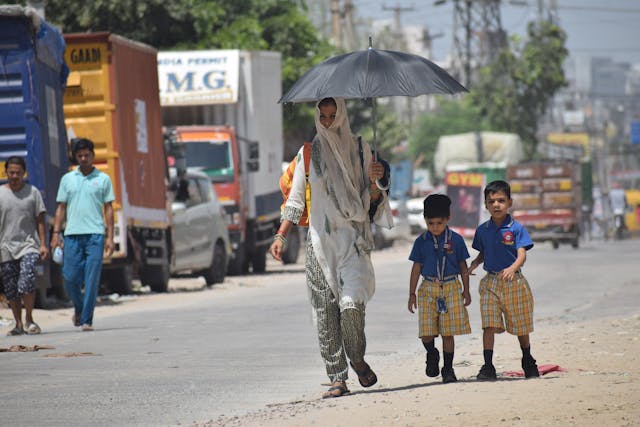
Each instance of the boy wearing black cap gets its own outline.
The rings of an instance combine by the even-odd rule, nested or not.
[[[428,230],[415,240],[409,259],[414,262],[410,276],[408,309],[412,314],[417,306],[419,313],[419,335],[427,352],[425,374],[430,377],[436,377],[440,373],[439,364],[440,355],[434,344],[435,336],[442,335],[444,364],[442,370],[442,382],[447,383],[457,381],[453,367],[454,345],[454,335],[469,334],[471,331],[466,307],[471,303],[466,260],[470,256],[462,237],[448,228],[451,201],[448,196],[441,194],[433,194],[424,199],[424,217]],[[416,296],[416,289],[420,275],[424,278]],[[462,284],[458,278],[459,274],[462,279]]]

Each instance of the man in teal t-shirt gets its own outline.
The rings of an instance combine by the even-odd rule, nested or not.
[[[87,139],[75,139],[73,143],[73,155],[80,166],[64,175],[60,183],[56,199],[58,203],[51,247],[64,247],[63,266],[62,271],[66,290],[74,305],[75,311],[73,319],[74,326],[82,326],[83,331],[93,331],[93,314],[99,286],[103,256],[111,256],[114,249],[113,233],[114,227],[114,217],[112,203],[114,199],[113,187],[109,176],[94,167],[93,162],[95,156],[93,142]],[[62,226],[65,221],[64,242],[60,237]],[[84,296],[81,290],[84,283]]]

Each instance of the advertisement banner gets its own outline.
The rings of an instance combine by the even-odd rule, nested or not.
[[[451,218],[449,222],[449,226],[464,237],[469,238],[473,236],[478,225],[480,224],[484,208],[483,197],[483,188],[485,184],[485,175],[481,173],[453,172],[447,172],[445,179],[446,191],[452,202],[451,207]]]
[[[183,106],[237,103],[238,97],[239,63],[239,50],[211,50],[201,51],[158,52],[158,74],[160,90],[160,101],[162,106]]]

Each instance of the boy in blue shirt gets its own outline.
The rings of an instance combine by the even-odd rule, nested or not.
[[[466,307],[471,303],[466,259],[470,257],[462,237],[448,228],[451,201],[448,196],[441,194],[434,194],[427,197],[424,202],[424,217],[428,230],[415,240],[409,259],[414,262],[410,276],[408,308],[412,314],[417,306],[419,313],[419,335],[427,352],[425,374],[430,377],[436,377],[440,373],[439,364],[439,353],[434,344],[435,336],[442,335],[444,363],[442,370],[442,382],[448,383],[457,381],[453,367],[454,347],[454,335],[469,334],[471,331]],[[423,280],[416,297],[416,288],[421,275]],[[458,275],[462,275],[462,285],[458,279]]]
[[[478,380],[496,380],[496,371],[492,362],[495,334],[506,331],[518,337],[523,356],[521,362],[526,378],[538,377],[539,373],[535,359],[531,356],[529,335],[533,330],[533,298],[528,282],[520,270],[526,260],[526,251],[533,247],[533,242],[523,226],[511,218],[508,212],[512,205],[509,183],[499,180],[488,183],[484,191],[485,205],[492,218],[477,228],[472,245],[480,253],[471,263],[468,270],[469,274],[482,263],[487,274],[481,280],[479,288],[483,334],[484,364],[477,376]]]

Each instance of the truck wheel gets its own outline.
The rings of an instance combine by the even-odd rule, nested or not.
[[[45,309],[49,308],[49,306],[47,298],[47,289],[45,288],[40,287],[36,287],[35,296],[35,308]]]
[[[244,246],[245,245],[241,244],[236,252],[234,257],[230,259],[228,264],[227,271],[227,275],[241,275],[245,272],[244,267],[246,263],[245,260],[245,255]]]
[[[52,262],[50,265],[50,270],[51,286],[52,292],[56,299],[68,302],[69,298],[64,287],[64,280],[62,274],[62,270],[61,266],[57,264]]]
[[[579,248],[579,240],[577,237],[571,241],[571,245],[573,249],[575,249]]]
[[[227,268],[227,261],[224,246],[220,241],[215,244],[213,256],[210,267],[202,272],[206,282],[207,286],[223,282]]]
[[[559,242],[557,240],[553,240],[552,243],[553,250],[554,249],[558,249],[559,247]]]
[[[133,289],[132,280],[132,264],[125,264],[117,268],[111,269],[105,272],[106,274],[107,287],[111,292],[115,292],[124,295],[131,294]]]
[[[258,247],[253,254],[251,260],[253,269],[253,273],[261,273],[265,272],[266,268],[266,247]]]
[[[282,260],[284,264],[294,264],[297,262],[299,255],[301,243],[300,233],[298,229],[294,228],[290,234],[287,240],[287,246],[282,256]]]
[[[159,293],[167,292],[170,278],[169,266],[166,264],[161,265],[150,265],[144,266],[141,276],[141,283],[146,286],[149,286],[152,291]]]

